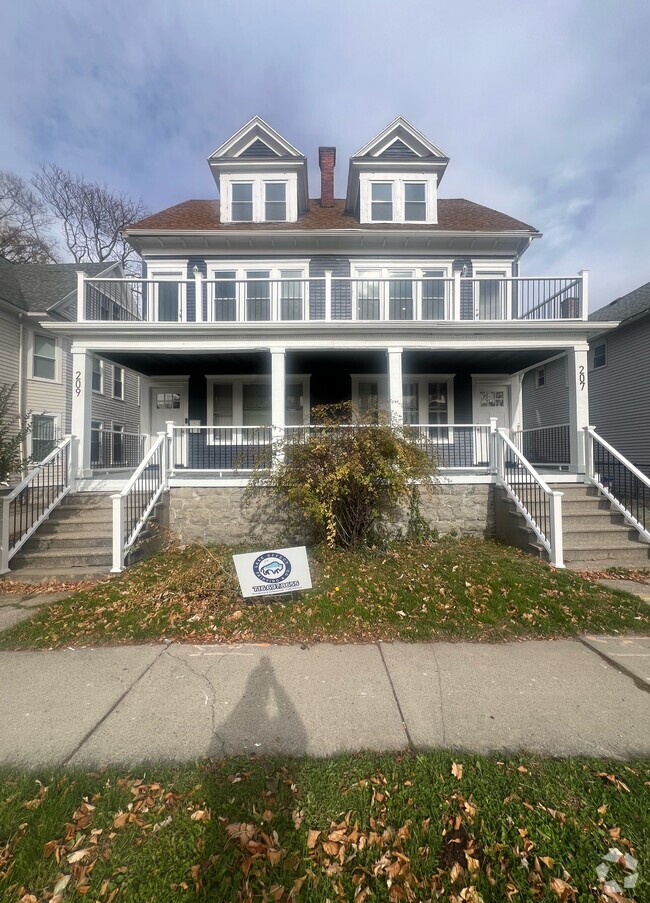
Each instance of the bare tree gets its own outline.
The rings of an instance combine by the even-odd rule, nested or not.
[[[15,263],[42,263],[55,262],[58,258],[54,242],[49,231],[52,224],[52,217],[43,199],[37,195],[26,181],[14,173],[0,170],[0,254]]]
[[[66,246],[76,263],[120,260],[126,269],[133,269],[139,256],[122,236],[123,229],[128,225],[146,216],[147,212],[142,199],[134,200],[125,194],[113,192],[105,185],[90,182],[53,164],[44,165],[34,174],[32,182],[49,210],[61,226]]]

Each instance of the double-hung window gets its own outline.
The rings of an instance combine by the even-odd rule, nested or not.
[[[264,221],[286,221],[287,217],[286,192],[286,183],[282,182],[264,182],[265,202],[265,210]]]
[[[113,364],[113,397],[120,400],[124,400],[124,372],[123,368]]]
[[[92,360],[92,391],[99,394],[103,394],[103,361],[95,357]]]
[[[34,333],[33,340],[33,361],[32,374],[34,378],[53,381],[57,380],[57,344],[54,338],[37,333]]]
[[[408,182],[404,184],[404,218],[405,222],[425,222],[427,209],[426,204],[426,184],[423,182]]]
[[[251,321],[267,321],[271,319],[270,289],[270,270],[248,270],[246,274],[246,320]]]
[[[607,346],[604,342],[594,346],[593,351],[593,368],[596,369],[606,366],[607,360]]]
[[[371,182],[371,220],[379,222],[393,222],[393,182]]]
[[[55,415],[33,414],[31,420],[31,435],[32,459],[36,462],[42,461],[54,448],[56,444],[56,439],[57,419]]]
[[[253,183],[246,183],[234,182],[232,185],[232,221],[249,222],[253,221]]]

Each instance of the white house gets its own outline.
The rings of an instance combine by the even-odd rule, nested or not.
[[[334,198],[335,147],[319,147],[320,197],[310,199],[306,156],[257,116],[209,155],[208,164],[217,188],[208,200],[188,200],[127,227],[125,235],[144,260],[143,279],[119,280],[79,272],[75,322],[49,324],[52,331],[71,339],[75,381],[72,400],[72,432],[78,439],[77,489],[111,488],[95,478],[91,450],[91,394],[94,356],[142,375],[142,428],[153,451],[123,499],[137,490],[149,498],[138,479],[157,473],[156,495],[169,488],[172,525],[187,538],[246,536],[232,511],[233,491],[240,488],[260,449],[288,430],[309,429],[313,405],[351,399],[364,415],[380,407],[415,427],[422,443],[442,464],[447,492],[458,497],[458,527],[470,502],[479,512],[471,529],[493,534],[493,485],[505,485],[549,555],[560,506],[540,473],[544,502],[525,505],[525,446],[543,442],[547,475],[580,484],[589,472],[587,357],[589,337],[615,324],[588,321],[588,274],[521,276],[520,258],[540,233],[525,222],[465,199],[441,197],[441,186],[449,161],[445,153],[400,116],[349,159],[346,198]],[[525,375],[564,355],[569,402],[560,422],[551,408],[527,430]],[[136,519],[115,529],[124,552],[146,517],[146,504]],[[227,506],[231,517],[224,535],[217,522]]]

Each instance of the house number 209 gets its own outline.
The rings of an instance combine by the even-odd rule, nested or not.
[[[82,381],[81,371],[76,371],[74,384],[75,390],[75,394],[77,397],[81,395]]]
[[[585,377],[585,368],[582,364],[579,368],[579,379],[580,387],[581,391],[584,391],[586,382]]]

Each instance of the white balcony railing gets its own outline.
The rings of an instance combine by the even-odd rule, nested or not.
[[[208,322],[213,324],[282,322],[287,324],[317,321],[406,322],[544,320],[579,320],[588,318],[588,274],[583,271],[574,277],[463,277],[457,273],[453,278],[439,276],[375,278],[342,277],[326,272],[324,276],[303,278],[229,278],[204,279],[199,273],[192,279],[101,279],[79,276],[77,314],[78,321]]]

